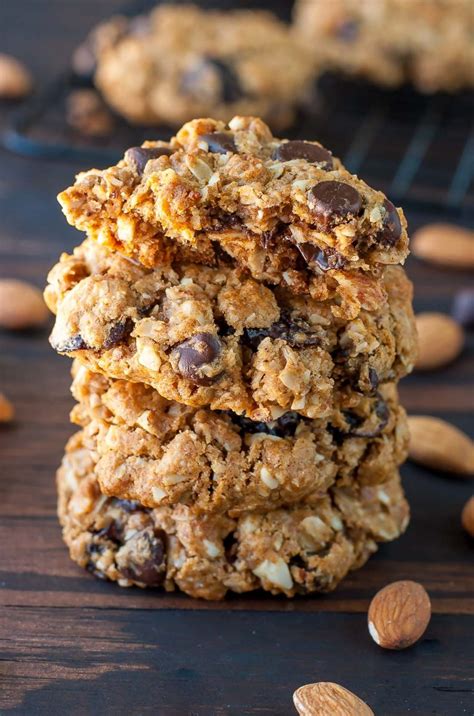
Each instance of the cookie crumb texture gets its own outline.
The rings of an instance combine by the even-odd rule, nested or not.
[[[45,296],[49,308],[57,314],[50,342],[56,350],[78,358],[88,368],[111,377],[145,383],[155,388],[164,398],[197,407],[234,411],[255,420],[274,421],[290,410],[310,418],[327,418],[335,408],[335,397],[341,390],[357,401],[359,395],[374,395],[380,384],[394,381],[411,370],[415,359],[416,340],[411,303],[411,285],[400,267],[387,267],[378,283],[380,306],[359,312],[351,321],[334,315],[334,303],[296,295],[284,288],[265,286],[224,263],[214,268],[184,263],[152,270],[145,268],[88,240],[70,256],[64,255],[51,272]],[[341,303],[339,313],[345,313]]]
[[[72,413],[72,421],[84,428],[82,440],[97,454],[96,475],[102,492],[108,495],[137,501],[147,507],[186,505],[196,514],[226,512],[233,517],[250,510],[266,510],[299,502],[311,505],[317,503],[330,486],[368,486],[388,482],[407,456],[408,434],[405,412],[398,402],[395,385],[385,385],[372,397],[360,396],[357,403],[342,393],[338,396],[338,407],[328,422],[304,419],[296,413],[287,413],[277,420],[267,423],[253,422],[227,411],[212,411],[193,408],[163,399],[155,390],[142,384],[108,379],[92,372],[75,362],[72,392],[78,403]]]
[[[209,599],[222,599],[227,591],[244,592],[261,588],[274,594],[283,593],[288,596],[333,590],[349,570],[359,568],[377,548],[377,542],[393,540],[406,528],[409,516],[398,475],[382,486],[333,488],[312,505],[297,505],[264,513],[246,512],[235,520],[226,515],[204,517],[193,515],[186,506],[145,509],[136,502],[103,496],[100,492],[95,471],[97,454],[85,445],[81,431],[70,440],[58,475],[59,513],[63,534],[73,560],[97,576],[117,581],[122,586],[161,587],[167,590],[178,588],[191,596]]]
[[[422,92],[453,91],[474,86],[474,46],[472,39],[474,28],[473,0],[377,0],[370,2],[355,0],[297,0],[294,17],[296,34],[318,60],[320,66],[350,75],[360,76],[382,86],[395,87],[409,82]]]
[[[111,106],[130,122],[145,125],[167,124],[175,127],[195,116],[213,116],[227,121],[235,114],[254,114],[266,118],[278,129],[292,124],[296,107],[311,87],[314,75],[314,61],[311,55],[291,33],[287,26],[270,13],[259,11],[206,11],[192,5],[173,6],[168,4],[153,10],[149,15],[131,19],[116,17],[98,27],[75,58],[75,64],[81,70],[94,75],[95,83]]]
[[[202,263],[209,265],[223,258],[237,263],[256,279],[316,297],[364,272],[376,273],[383,265],[402,263],[408,254],[408,240],[404,215],[386,197],[346,170],[329,151],[316,142],[288,141],[275,138],[260,118],[236,116],[228,124],[210,119],[198,119],[185,124],[169,143],[148,141],[143,146],[129,149],[117,165],[104,170],[93,169],[78,175],[75,184],[61,193],[58,197],[68,221],[91,238],[148,266],[162,266],[182,247],[193,251]],[[361,283],[369,288],[374,283],[367,279]]]

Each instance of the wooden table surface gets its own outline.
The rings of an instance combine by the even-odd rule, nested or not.
[[[406,534],[394,544],[384,546],[364,568],[350,576],[336,593],[328,596],[290,601],[265,597],[236,597],[215,605],[176,595],[164,595],[99,582],[69,561],[55,514],[54,472],[70,433],[69,360],[54,355],[47,342],[48,328],[34,334],[0,334],[0,387],[16,405],[16,423],[0,429],[0,714],[115,714],[198,715],[293,714],[292,691],[305,682],[324,680],[340,682],[363,697],[378,715],[413,714],[474,714],[474,592],[473,545],[460,529],[459,514],[474,484],[408,465],[403,468],[406,489],[412,508],[412,522]],[[82,166],[26,159],[0,150],[0,276],[24,278],[42,287],[47,271],[62,250],[70,250],[81,238],[65,222],[54,197]],[[11,52],[27,61],[40,79],[50,77],[66,63],[71,49],[92,23],[121,5],[111,0],[11,0],[0,4],[0,50]],[[413,648],[401,653],[381,651],[369,638],[365,611],[374,592],[389,581],[401,578],[420,580],[431,594],[434,614],[425,637]],[[406,378],[401,394],[408,411],[443,416],[470,433],[474,381],[473,338],[457,363],[439,373]],[[407,268],[416,285],[416,308],[449,311],[454,291],[469,284],[469,275],[434,269],[410,257]],[[411,230],[435,216],[413,212],[408,216]]]

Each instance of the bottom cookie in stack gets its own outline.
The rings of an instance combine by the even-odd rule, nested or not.
[[[381,386],[372,397],[362,396],[358,405],[341,394],[331,422],[309,420],[293,414],[269,424],[255,423],[228,413],[187,407],[161,398],[153,389],[143,385],[108,379],[76,365],[72,391],[79,402],[71,417],[84,428],[69,441],[58,477],[59,513],[65,539],[74,560],[98,576],[118,581],[122,586],[137,585],[180,589],[194,597],[221,599],[227,591],[244,592],[260,588],[289,596],[333,589],[348,571],[362,565],[381,541],[395,539],[408,524],[408,507],[402,492],[397,467],[405,458],[407,443],[406,419],[392,384]]]
[[[59,515],[64,537],[72,559],[99,577],[117,581],[121,586],[160,587],[170,591],[176,587],[193,597],[221,600],[228,590],[241,593],[257,589],[290,596],[333,590],[349,571],[360,567],[377,548],[377,543],[396,539],[408,525],[409,511],[397,473],[385,484],[373,486],[334,487],[311,504],[298,504],[265,512],[244,512],[235,520],[225,514],[197,515],[184,505],[147,509],[135,501],[107,497],[101,493],[95,471],[97,452],[84,443],[84,434],[81,430],[68,443],[65,456],[58,472]]]

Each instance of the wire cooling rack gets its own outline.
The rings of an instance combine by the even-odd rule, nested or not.
[[[474,93],[460,93],[453,95],[422,96],[409,88],[392,91],[385,91],[362,82],[347,80],[329,74],[320,79],[313,97],[300,111],[294,126],[286,135],[294,138],[317,139],[342,159],[347,168],[386,192],[393,201],[404,205],[455,215],[459,219],[467,221],[474,219]],[[69,70],[29,102],[15,115],[3,138],[5,146],[16,152],[33,157],[64,159],[85,165],[105,166],[117,162],[127,147],[142,143],[146,139],[167,139],[174,133],[171,127],[144,128],[132,126],[116,115],[113,132],[108,137],[88,138],[68,126],[66,119],[66,104],[69,94],[79,87],[84,87],[84,81]],[[123,12],[129,16],[148,11],[157,0],[136,0]],[[234,0],[202,1],[202,6],[235,6]],[[286,0],[276,7],[285,20],[289,4]],[[245,0],[241,0],[242,6],[250,4]]]

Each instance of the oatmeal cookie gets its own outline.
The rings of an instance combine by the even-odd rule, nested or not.
[[[386,197],[346,170],[329,151],[316,142],[288,141],[275,138],[260,119],[236,116],[228,125],[211,119],[194,120],[185,125],[169,143],[148,141],[141,147],[130,148],[116,166],[103,170],[92,169],[77,176],[75,184],[61,193],[58,198],[69,223],[86,232],[89,237],[148,266],[162,265],[167,256],[163,249],[165,237],[175,244],[191,246],[199,253],[230,257],[250,272],[254,278],[290,287],[311,286],[317,291],[323,275],[340,272],[376,271],[386,264],[402,263],[409,252],[405,216]]]
[[[94,81],[109,104],[132,124],[149,125],[165,124],[177,126],[196,116],[212,116],[227,121],[235,114],[256,114],[268,119],[276,129],[286,127],[293,122],[296,107],[310,91],[314,76],[314,61],[312,55],[291,33],[287,26],[270,13],[261,11],[205,11],[193,5],[179,5],[163,4],[146,16],[132,18],[116,17],[96,29],[75,56],[75,66],[94,72]]]
[[[314,503],[334,484],[342,485],[382,483],[388,481],[407,456],[408,433],[405,413],[398,403],[395,386],[386,384],[373,398],[360,396],[357,404],[340,395],[338,409],[331,422],[304,419],[296,413],[288,413],[271,423],[261,423],[242,418],[233,413],[198,409],[165,400],[153,389],[142,384],[109,379],[94,373],[75,362],[72,391],[79,404],[72,410],[71,421],[82,426],[99,457],[95,471],[103,494],[137,501],[148,507],[186,504],[196,512],[227,512],[232,517],[249,510],[266,510],[298,502]]]
[[[77,358],[87,367],[111,377],[144,383],[155,388],[164,398],[197,407],[209,406],[212,410],[230,410],[256,420],[275,420],[287,411],[295,411],[310,418],[328,417],[334,408],[334,396],[345,384],[356,393],[372,394],[380,383],[396,380],[413,368],[416,342],[411,302],[411,285],[400,267],[387,267],[380,281],[386,299],[377,310],[363,310],[351,321],[334,314],[334,304],[301,297],[281,287],[269,288],[225,264],[213,268],[191,264],[179,264],[150,270],[88,240],[70,256],[65,255],[51,271],[44,299],[57,317],[50,341],[57,351]]]
[[[297,36],[304,41],[322,66],[351,75],[361,76],[379,85],[393,87],[409,82],[422,92],[453,91],[474,86],[474,12],[472,0],[330,0],[297,0],[295,8],[295,31]]]
[[[108,497],[101,494],[95,472],[96,452],[85,443],[81,431],[69,441],[57,478],[59,497],[58,511],[64,538],[73,560],[99,577],[116,581],[122,586],[157,587],[172,590],[177,587],[191,596],[209,599],[222,599],[227,591],[242,592],[258,589],[290,596],[333,590],[349,570],[359,568],[377,548],[377,543],[395,539],[407,527],[409,512],[397,473],[385,485],[335,488],[311,505],[301,505],[273,510],[263,514],[248,511],[235,520],[224,514],[207,516],[193,515],[185,505],[147,509],[137,502]]]

